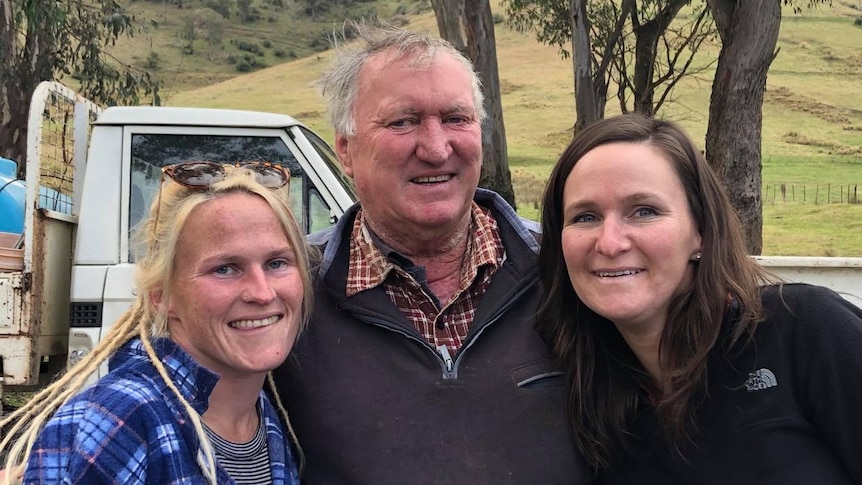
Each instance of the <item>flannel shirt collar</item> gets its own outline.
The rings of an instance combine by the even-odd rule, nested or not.
[[[197,363],[190,354],[170,338],[163,337],[151,339],[154,350],[164,364],[168,374],[183,396],[200,415],[207,411],[209,397],[219,379],[218,375]],[[141,359],[149,361],[149,357],[140,338],[134,338],[122,346],[109,361],[109,369],[115,370]]]
[[[354,221],[351,238],[355,243],[350,246],[350,251],[346,290],[346,295],[349,297],[382,284],[393,270],[397,267],[403,268],[410,260],[385,244],[368,229],[361,208]],[[494,269],[499,268],[504,258],[504,250],[497,234],[497,224],[491,214],[491,210],[483,208],[473,201],[471,207],[471,237],[468,241],[467,270],[462,272],[460,286],[462,290],[470,286],[483,266],[489,266]]]

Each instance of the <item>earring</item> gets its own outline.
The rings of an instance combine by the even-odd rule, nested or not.
[[[700,252],[696,252],[691,259],[693,261],[700,261],[702,257],[702,253]]]

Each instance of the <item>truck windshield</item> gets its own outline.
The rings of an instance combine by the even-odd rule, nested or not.
[[[158,192],[162,167],[187,161],[204,160],[227,163],[251,160],[261,160],[285,166],[291,170],[291,187],[301,187],[303,182],[303,170],[296,158],[280,137],[195,135],[179,134],[134,134],[131,138],[131,181],[129,206],[129,231],[132,238],[137,227],[149,210],[150,204]],[[298,215],[303,213],[302,190],[290,190],[291,210]],[[327,214],[328,220],[328,208],[323,207]]]

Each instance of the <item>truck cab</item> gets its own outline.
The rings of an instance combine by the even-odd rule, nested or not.
[[[92,125],[79,211],[71,278],[69,364],[73,365],[91,351],[113,324],[130,306],[134,296],[135,229],[147,214],[162,181],[161,167],[183,162],[204,160],[227,163],[256,160],[279,164],[289,168],[291,175],[289,194],[293,211],[306,233],[323,229],[333,224],[356,199],[351,181],[343,174],[335,155],[327,143],[311,130],[290,116],[280,114],[216,109],[150,107],[113,107],[105,110]]]

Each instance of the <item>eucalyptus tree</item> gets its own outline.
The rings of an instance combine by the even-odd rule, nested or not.
[[[612,97],[616,98],[622,112],[635,111],[653,114],[672,98],[673,90],[683,78],[703,73],[709,66],[693,66],[694,56],[703,43],[716,34],[705,4],[684,0],[503,0],[511,25],[519,31],[533,31],[540,42],[558,46],[563,58],[572,57],[576,115],[575,130],[603,117],[607,101]],[[679,14],[686,5],[690,7],[685,16]]]
[[[118,60],[106,53],[105,49],[123,35],[131,35],[134,27],[134,20],[116,0],[0,0],[0,155],[18,160],[20,176],[25,166],[27,139],[26,129],[31,95],[37,85],[45,80],[59,80],[66,76],[74,76],[79,82],[82,93],[95,101],[106,104],[128,103],[137,104],[142,96],[152,95],[154,103],[158,103],[158,84],[150,75]]]

